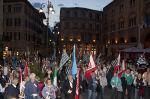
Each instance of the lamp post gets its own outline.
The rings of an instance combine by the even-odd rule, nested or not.
[[[46,33],[47,31],[46,36],[46,53],[48,57],[48,49],[49,39],[48,38],[49,34],[48,36],[49,28],[49,17],[50,13],[54,14],[55,12],[53,8],[53,6],[51,2],[49,1],[51,0],[48,0],[48,4],[44,3],[41,4],[41,7],[39,11],[40,13],[43,12],[43,7],[44,9],[47,5],[47,16],[46,20],[47,24],[47,29]]]

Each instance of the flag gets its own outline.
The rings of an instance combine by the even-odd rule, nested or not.
[[[100,65],[100,61],[101,53],[100,53],[96,60],[96,65]]]
[[[76,62],[75,51],[75,44],[73,50],[73,54],[72,61],[73,63],[71,71],[74,79],[75,79],[75,75],[77,74],[78,70]]]
[[[89,56],[87,52],[83,55],[82,63],[83,62],[84,63],[88,62]]]
[[[137,63],[138,66],[144,64],[144,65],[148,65],[148,64],[145,58],[145,54],[144,56],[145,53],[144,53],[140,55],[138,60]]]
[[[80,68],[78,68],[77,78],[76,91],[75,99],[79,99],[79,78]]]
[[[22,69],[20,69],[20,95],[22,92],[23,85],[22,82]]]
[[[111,63],[111,67],[115,67],[117,63],[117,59],[113,60]]]
[[[14,55],[14,64],[13,68],[15,71],[17,64],[17,57],[18,56]]]
[[[122,63],[118,76],[119,74],[120,79],[122,76],[122,75],[126,70],[126,64],[125,60],[126,61],[124,57],[124,60],[123,59]]]
[[[56,88],[57,86],[57,65],[55,68],[53,79],[53,84]]]
[[[66,62],[70,59],[70,58],[65,50],[64,50],[61,58],[59,66],[59,70],[61,71]]]
[[[54,57],[52,56],[50,60],[50,66],[53,67]]]
[[[115,67],[114,68],[114,73],[116,73],[117,72],[119,67],[120,67],[120,51],[117,59],[117,63]]]
[[[89,65],[85,75],[87,79],[87,82],[90,77],[91,75],[91,72],[95,71],[97,68],[96,63],[95,65],[95,60],[94,60],[92,52],[91,53],[89,63]]]
[[[27,60],[26,58],[25,67],[25,75],[23,76],[27,77],[28,75],[28,67]]]

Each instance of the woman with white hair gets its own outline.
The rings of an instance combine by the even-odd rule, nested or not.
[[[38,99],[38,98],[40,94],[40,88],[37,81],[35,80],[36,76],[35,73],[31,73],[29,77],[30,79],[27,83],[26,81],[25,88],[25,95],[27,99]]]

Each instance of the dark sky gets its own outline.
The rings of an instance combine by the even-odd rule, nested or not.
[[[105,6],[111,2],[112,1],[114,0],[50,0],[52,3],[54,7],[56,13],[54,15],[50,15],[50,23],[51,27],[53,27],[55,23],[55,22],[59,22],[59,18],[60,8],[63,7],[82,7],[92,9],[101,11],[103,8]],[[49,1],[47,0],[28,0],[38,8],[40,8],[40,4],[42,3],[46,3]],[[45,7],[45,11],[46,13],[46,9]]]

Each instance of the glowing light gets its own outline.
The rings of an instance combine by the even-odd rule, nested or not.
[[[79,42],[82,40],[78,39],[78,43]]]
[[[118,40],[115,40],[116,45],[118,42]]]
[[[110,44],[110,40],[108,40],[108,44]]]
[[[63,37],[62,39],[61,37],[61,41],[64,41]]]
[[[70,39],[70,41],[73,41],[73,39]]]
[[[127,43],[127,40],[123,41],[126,43]]]
[[[96,40],[93,40],[93,42],[96,42]]]

